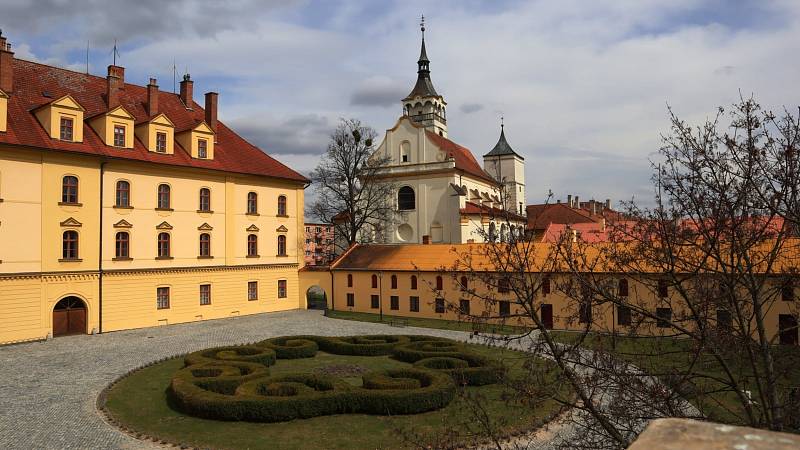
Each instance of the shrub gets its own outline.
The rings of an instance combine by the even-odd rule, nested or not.
[[[267,340],[255,345],[222,347],[204,350],[190,354],[185,359],[186,367],[176,372],[172,379],[168,394],[177,408],[191,415],[210,419],[239,421],[274,422],[344,413],[387,414],[414,414],[444,407],[452,401],[456,387],[453,374],[445,370],[471,370],[470,359],[464,356],[452,361],[424,363],[442,368],[436,371],[424,366],[373,372],[363,375],[363,387],[355,387],[331,376],[312,374],[293,374],[270,377],[267,366],[274,364],[277,357],[289,359],[315,356],[317,349],[336,354],[370,356],[393,354],[397,347],[411,346],[408,351],[446,355],[461,347],[455,342],[439,338],[430,339],[420,336],[375,335],[337,338],[310,336],[281,337]]]
[[[414,378],[397,378],[391,377],[379,372],[372,372],[363,376],[363,387],[367,389],[413,389],[420,388],[421,384],[419,380]]]
[[[243,345],[241,346],[230,346],[207,349],[192,353],[186,356],[184,361],[187,366],[190,365],[235,361],[251,362],[260,364],[264,366],[269,366],[274,364],[276,360],[276,353],[273,349],[261,347],[253,345]]]
[[[409,338],[405,336],[383,335],[374,335],[372,336],[332,337],[316,337],[315,339],[321,350],[329,353],[342,355],[365,356],[371,356],[390,355],[397,345],[410,342]]]
[[[464,385],[479,386],[497,383],[504,373],[504,367],[497,361],[480,356],[468,353],[463,353],[456,357],[434,357],[422,359],[414,363],[414,367],[422,368],[439,371],[451,376],[456,383]]]
[[[300,336],[295,337],[281,337],[269,339],[261,342],[256,345],[274,350],[278,359],[290,359],[309,358],[315,356],[318,349],[318,344],[313,340]]]
[[[396,346],[393,354],[395,358],[401,361],[412,363],[422,359],[434,357],[448,357],[457,358],[465,352],[465,347],[457,342],[448,340],[437,340],[435,341],[417,341]]]

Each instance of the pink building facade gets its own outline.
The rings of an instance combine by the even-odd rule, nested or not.
[[[334,258],[334,228],[332,224],[320,223],[305,223],[305,240],[304,244],[305,256],[305,264],[309,266],[324,266],[329,265]]]

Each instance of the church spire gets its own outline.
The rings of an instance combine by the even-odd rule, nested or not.
[[[484,155],[484,157],[491,156],[496,156],[513,155],[518,157],[521,159],[525,159],[515,152],[509,144],[506,139],[504,132],[504,119],[501,115],[501,131],[499,139],[497,143],[491,151]]]
[[[420,21],[421,37],[422,35],[420,56],[418,60],[418,76],[416,84],[406,99],[411,99],[415,97],[440,97],[433,86],[430,76],[430,61],[427,55],[425,40],[425,19],[423,14]]]
[[[423,14],[420,21],[421,39],[421,47],[418,62],[417,81],[411,92],[402,100],[404,116],[408,116],[412,121],[443,137],[447,137],[446,114],[446,103],[443,97],[435,91],[430,76],[430,62],[426,51],[425,34],[425,18]]]

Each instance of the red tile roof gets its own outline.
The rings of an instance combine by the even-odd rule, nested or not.
[[[0,143],[11,144],[68,152],[165,164],[272,177],[306,183],[307,178],[274,159],[219,122],[213,160],[194,159],[176,141],[174,155],[161,154],[149,151],[136,137],[133,149],[123,149],[107,146],[85,120],[83,142],[71,143],[51,138],[31,111],[69,94],[85,109],[84,119],[106,112],[106,79],[19,59],[13,59],[14,92],[10,95],[7,132],[0,134]],[[159,94],[159,113],[163,113],[174,123],[176,132],[192,128],[204,120],[205,116],[204,110],[194,101],[191,110],[186,109],[178,95],[162,91]],[[133,117],[136,124],[150,120],[146,111],[147,87],[125,83],[120,93],[120,103]]]
[[[572,208],[564,203],[557,203],[553,204],[544,204],[530,205],[526,206],[528,225],[528,229],[543,230],[547,228],[551,223],[562,224],[589,223],[593,223],[602,222],[603,217],[600,215],[593,215],[588,211],[576,208]]]
[[[499,208],[482,205],[471,202],[465,202],[465,208],[460,209],[461,214],[466,215],[486,215],[503,218],[507,217],[511,220],[526,222],[527,218],[523,216],[510,212],[504,210]]]
[[[497,184],[496,180],[483,170],[469,149],[460,145],[429,130],[426,131],[427,136],[432,140],[434,144],[447,153],[449,158],[454,158],[456,169],[466,172],[466,173],[479,178],[492,184]]]

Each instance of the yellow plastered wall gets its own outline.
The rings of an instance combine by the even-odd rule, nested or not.
[[[0,219],[0,273],[32,273],[41,271],[42,250],[40,237],[42,233],[41,223],[42,207],[42,162],[40,153],[18,150],[5,146],[0,146]]]
[[[307,270],[309,269],[299,271],[299,280],[300,286],[299,291],[301,307],[306,309],[307,305],[307,294],[309,289],[316,286],[320,288],[325,292],[329,305],[333,293],[331,272],[324,270]]]
[[[223,268],[188,270],[174,270],[109,273],[104,275],[104,331],[110,331],[231,317],[243,315],[288,310],[298,308],[298,277],[296,265],[281,266],[255,266],[244,268]],[[157,287],[170,287],[170,309],[157,309]],[[211,284],[211,305],[200,305],[200,284]],[[248,300],[248,284],[251,280],[258,282],[258,300]],[[278,280],[287,280],[287,298],[278,298]]]
[[[0,317],[0,343],[9,343],[43,339],[52,333],[53,309],[58,301],[71,295],[80,298],[87,307],[87,333],[97,332],[98,326],[98,309],[97,304],[98,278],[96,273],[80,274],[18,275],[19,276],[0,275],[0,307],[4,312]]]
[[[103,264],[105,270],[220,265],[225,264],[225,218],[227,209],[225,191],[225,175],[213,172],[200,174],[196,171],[170,167],[161,167],[140,163],[115,161],[107,163],[104,173],[104,235]],[[131,261],[115,261],[115,235],[121,231],[129,232]],[[172,260],[157,260],[157,237],[160,232],[170,233]],[[130,188],[130,208],[115,207],[117,181],[128,181]],[[172,211],[156,210],[158,187],[161,183],[170,186]],[[199,259],[199,237],[201,233],[211,234],[211,259]],[[201,187],[209,189],[211,194],[211,212],[199,212],[199,195]],[[165,223],[172,229],[157,229]]]
[[[487,305],[483,298],[489,297],[486,286],[468,275],[469,288],[475,290],[479,299],[462,291],[456,279],[450,274],[441,274],[433,272],[351,271],[334,269],[333,297],[329,297],[328,306],[337,310],[378,314],[382,310],[383,314],[398,316],[454,320],[459,320],[457,312],[449,310],[441,314],[435,312],[435,298],[445,298],[446,304],[458,306],[460,299],[470,299],[470,315],[480,316],[488,307],[493,317],[498,314],[498,305]],[[555,274],[551,278],[551,293],[545,295],[541,293],[535,303],[552,305],[554,329],[581,330],[585,325],[577,322],[577,303],[558,290],[557,286],[563,285],[568,276]],[[629,283],[629,292],[634,303],[645,305],[653,310],[660,307],[673,307],[673,318],[682,314],[679,307],[683,302],[671,302],[669,296],[663,299],[658,297],[650,284],[646,285],[627,276]],[[629,331],[629,327],[617,324],[616,312],[610,304],[602,306],[592,305],[592,323],[596,330],[607,332],[614,330],[623,334]],[[775,300],[765,319],[765,325],[770,336],[778,336],[778,314],[797,314],[797,307],[794,303]],[[638,328],[638,334],[660,334],[662,330],[653,325]],[[512,316],[516,311],[512,294],[495,293],[497,300],[507,299],[511,301]],[[419,296],[419,312],[410,311],[410,296]],[[531,325],[525,318],[511,318],[506,323],[512,325]],[[394,294],[399,297],[399,309],[391,310],[391,298]],[[371,295],[380,295],[379,308],[372,308]],[[347,293],[354,293],[354,307],[347,307]],[[437,275],[442,276],[443,290],[435,291]],[[417,290],[411,289],[410,278],[415,275],[418,279]],[[396,275],[398,279],[397,289],[391,289],[391,275]],[[378,288],[372,288],[371,279],[373,274],[378,276]],[[347,274],[353,276],[353,287],[347,287]]]
[[[42,256],[42,271],[46,272],[65,271],[72,272],[98,269],[99,243],[99,163],[96,159],[51,153],[42,153],[41,197],[42,201],[42,232],[41,236]],[[79,261],[59,261],[62,257],[62,245],[63,233],[67,230],[76,230],[79,236],[78,251]],[[61,204],[63,178],[67,174],[78,178],[78,205],[69,205]],[[68,221],[77,225],[63,224]]]
[[[56,139],[60,139],[60,120],[63,116],[73,119],[73,142],[83,142],[83,137],[84,111],[83,107],[74,100],[71,96],[67,95],[50,103],[36,110],[35,115],[41,124],[48,132],[51,138]]]
[[[159,114],[148,122],[135,126],[135,133],[139,140],[152,152],[156,152],[156,141],[157,133],[161,132],[166,135],[166,150],[165,154],[174,154],[174,124],[169,120],[167,116],[163,114]]]
[[[215,138],[213,130],[204,122],[202,122],[193,129],[181,132],[176,135],[176,139],[183,149],[190,153],[192,158],[198,158],[198,143],[201,139],[206,141],[207,155],[207,159],[214,159],[214,142]]]
[[[120,106],[107,113],[100,115],[90,120],[89,124],[108,146],[114,146],[114,130],[115,126],[121,126],[125,128],[125,146],[122,148],[133,148],[134,132],[134,124],[133,117],[123,108]]]

